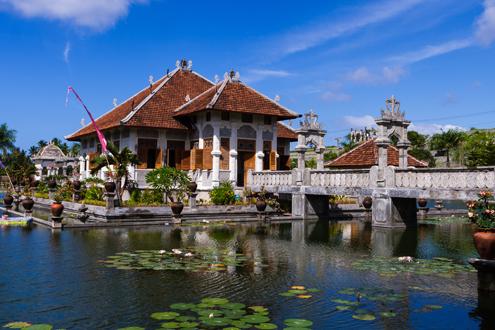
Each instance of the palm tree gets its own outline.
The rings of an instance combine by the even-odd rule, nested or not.
[[[123,191],[127,189],[130,176],[128,169],[130,165],[139,165],[139,157],[126,147],[121,150],[112,143],[110,141],[107,146],[109,152],[109,156],[101,155],[97,156],[93,161],[94,166],[90,174],[95,175],[100,170],[110,164],[114,167],[112,174],[115,180],[117,191],[117,197],[121,206],[121,198]]]
[[[454,149],[458,148],[465,141],[466,137],[466,133],[458,130],[452,129],[447,130],[449,131],[442,131],[442,133],[438,133],[433,135],[431,139],[430,144],[431,149],[439,151],[445,152],[446,158],[446,163],[447,167],[450,167],[450,152]]]
[[[16,131],[8,128],[7,124],[3,123],[0,127],[0,150],[3,156],[5,156],[6,155],[8,151],[12,151],[16,148],[14,144],[16,139]]]

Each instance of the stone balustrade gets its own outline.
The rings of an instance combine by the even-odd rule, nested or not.
[[[395,169],[395,187],[399,188],[440,189],[464,189],[468,190],[491,189],[495,187],[495,167],[481,167],[479,168],[441,168],[411,169]]]
[[[262,171],[260,172],[252,172],[251,176],[248,176],[248,185],[265,186],[290,186],[295,184],[293,177],[293,171]]]
[[[330,187],[328,186],[337,187],[368,187],[370,183],[370,179],[369,170],[365,169],[353,169],[349,170],[309,170],[309,185],[313,186]]]

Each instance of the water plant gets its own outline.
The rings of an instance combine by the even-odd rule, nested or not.
[[[225,271],[228,266],[242,266],[246,264],[249,259],[244,255],[231,250],[210,248],[206,247],[191,247],[193,248],[173,249],[171,251],[161,250],[139,250],[132,252],[120,252],[113,256],[109,256],[106,260],[102,261],[107,267],[114,268],[121,270],[148,270],[163,271],[168,270],[197,272],[198,271]],[[261,261],[257,259],[252,261],[260,265]]]
[[[289,297],[293,297],[301,299],[309,299],[313,297],[312,293],[316,293],[320,292],[320,290],[316,288],[307,288],[304,286],[299,285],[295,285],[290,287],[290,289],[285,292],[283,292],[279,294],[280,296]]]
[[[411,273],[417,275],[425,275],[438,276],[450,278],[459,273],[476,271],[472,266],[463,264],[456,264],[453,260],[448,258],[438,257],[431,259],[414,259],[410,262],[405,262],[398,258],[394,257],[390,258],[384,257],[374,257],[355,261],[350,265],[355,269],[361,271],[374,271],[382,276],[393,277],[405,273]]]

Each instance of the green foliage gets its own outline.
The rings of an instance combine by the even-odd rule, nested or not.
[[[16,148],[14,144],[16,140],[16,131],[8,128],[8,124],[4,123],[0,125],[0,151],[3,157],[4,156],[10,151],[12,151]]]
[[[163,193],[160,192],[156,190],[144,190],[146,191],[142,192],[141,197],[139,202],[142,204],[147,205],[159,205],[163,204]]]
[[[68,181],[66,181],[63,185],[58,188],[57,193],[57,194],[61,200],[71,201],[73,196],[74,190],[70,182]]]
[[[413,148],[407,152],[409,153],[409,154],[419,160],[424,161],[428,163],[429,167],[435,167],[436,163],[435,159],[431,152],[430,151],[426,149],[417,148]]]
[[[471,167],[478,166],[486,166],[495,165],[495,132],[483,131],[475,131],[468,135],[464,148],[465,157],[466,161],[466,165]]]
[[[329,151],[329,152],[324,153],[324,161],[327,162],[335,159],[339,156],[338,155],[337,153],[333,151]]]
[[[472,222],[477,224],[478,228],[483,229],[495,229],[495,206],[490,202],[493,202],[494,198],[493,194],[488,191],[481,191],[478,196],[479,196],[478,201],[471,201],[467,203],[468,208],[469,210],[468,215]]]
[[[311,159],[305,161],[305,167],[308,168],[312,169],[316,169],[317,165],[317,162],[315,158],[311,158]]]
[[[434,134],[431,138],[430,144],[430,148],[437,151],[444,152],[447,158],[447,166],[450,167],[450,156],[452,150],[460,147],[465,140],[467,135],[463,132],[458,130],[450,129],[449,130],[441,133]]]
[[[230,181],[222,181],[218,187],[214,187],[210,192],[210,198],[212,202],[216,205],[229,205],[234,203],[235,201],[235,196],[234,189]]]
[[[181,201],[187,191],[187,186],[190,180],[186,172],[177,169],[172,167],[164,167],[157,169],[153,170],[147,174],[145,178],[147,183],[154,189],[162,195],[165,194],[167,199],[168,199],[172,202]]]
[[[93,186],[88,187],[84,193],[84,199],[94,200],[103,201],[103,189],[100,187],[96,185],[91,185]]]
[[[427,142],[428,136],[426,135],[421,134],[415,131],[408,131],[407,134],[408,139],[411,144],[411,148],[415,149],[425,149],[427,146]]]

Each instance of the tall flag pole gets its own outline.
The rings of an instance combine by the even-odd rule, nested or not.
[[[71,92],[73,93],[76,98],[83,107],[87,113],[90,118],[91,121],[94,129],[95,129],[97,136],[102,147],[102,152],[104,155],[106,159],[110,175],[113,179],[113,174],[110,165],[108,157],[107,141],[101,131],[98,127],[91,113],[81,98],[71,85],[69,86],[67,90],[66,101],[66,107],[67,105],[69,100],[69,96]]]

